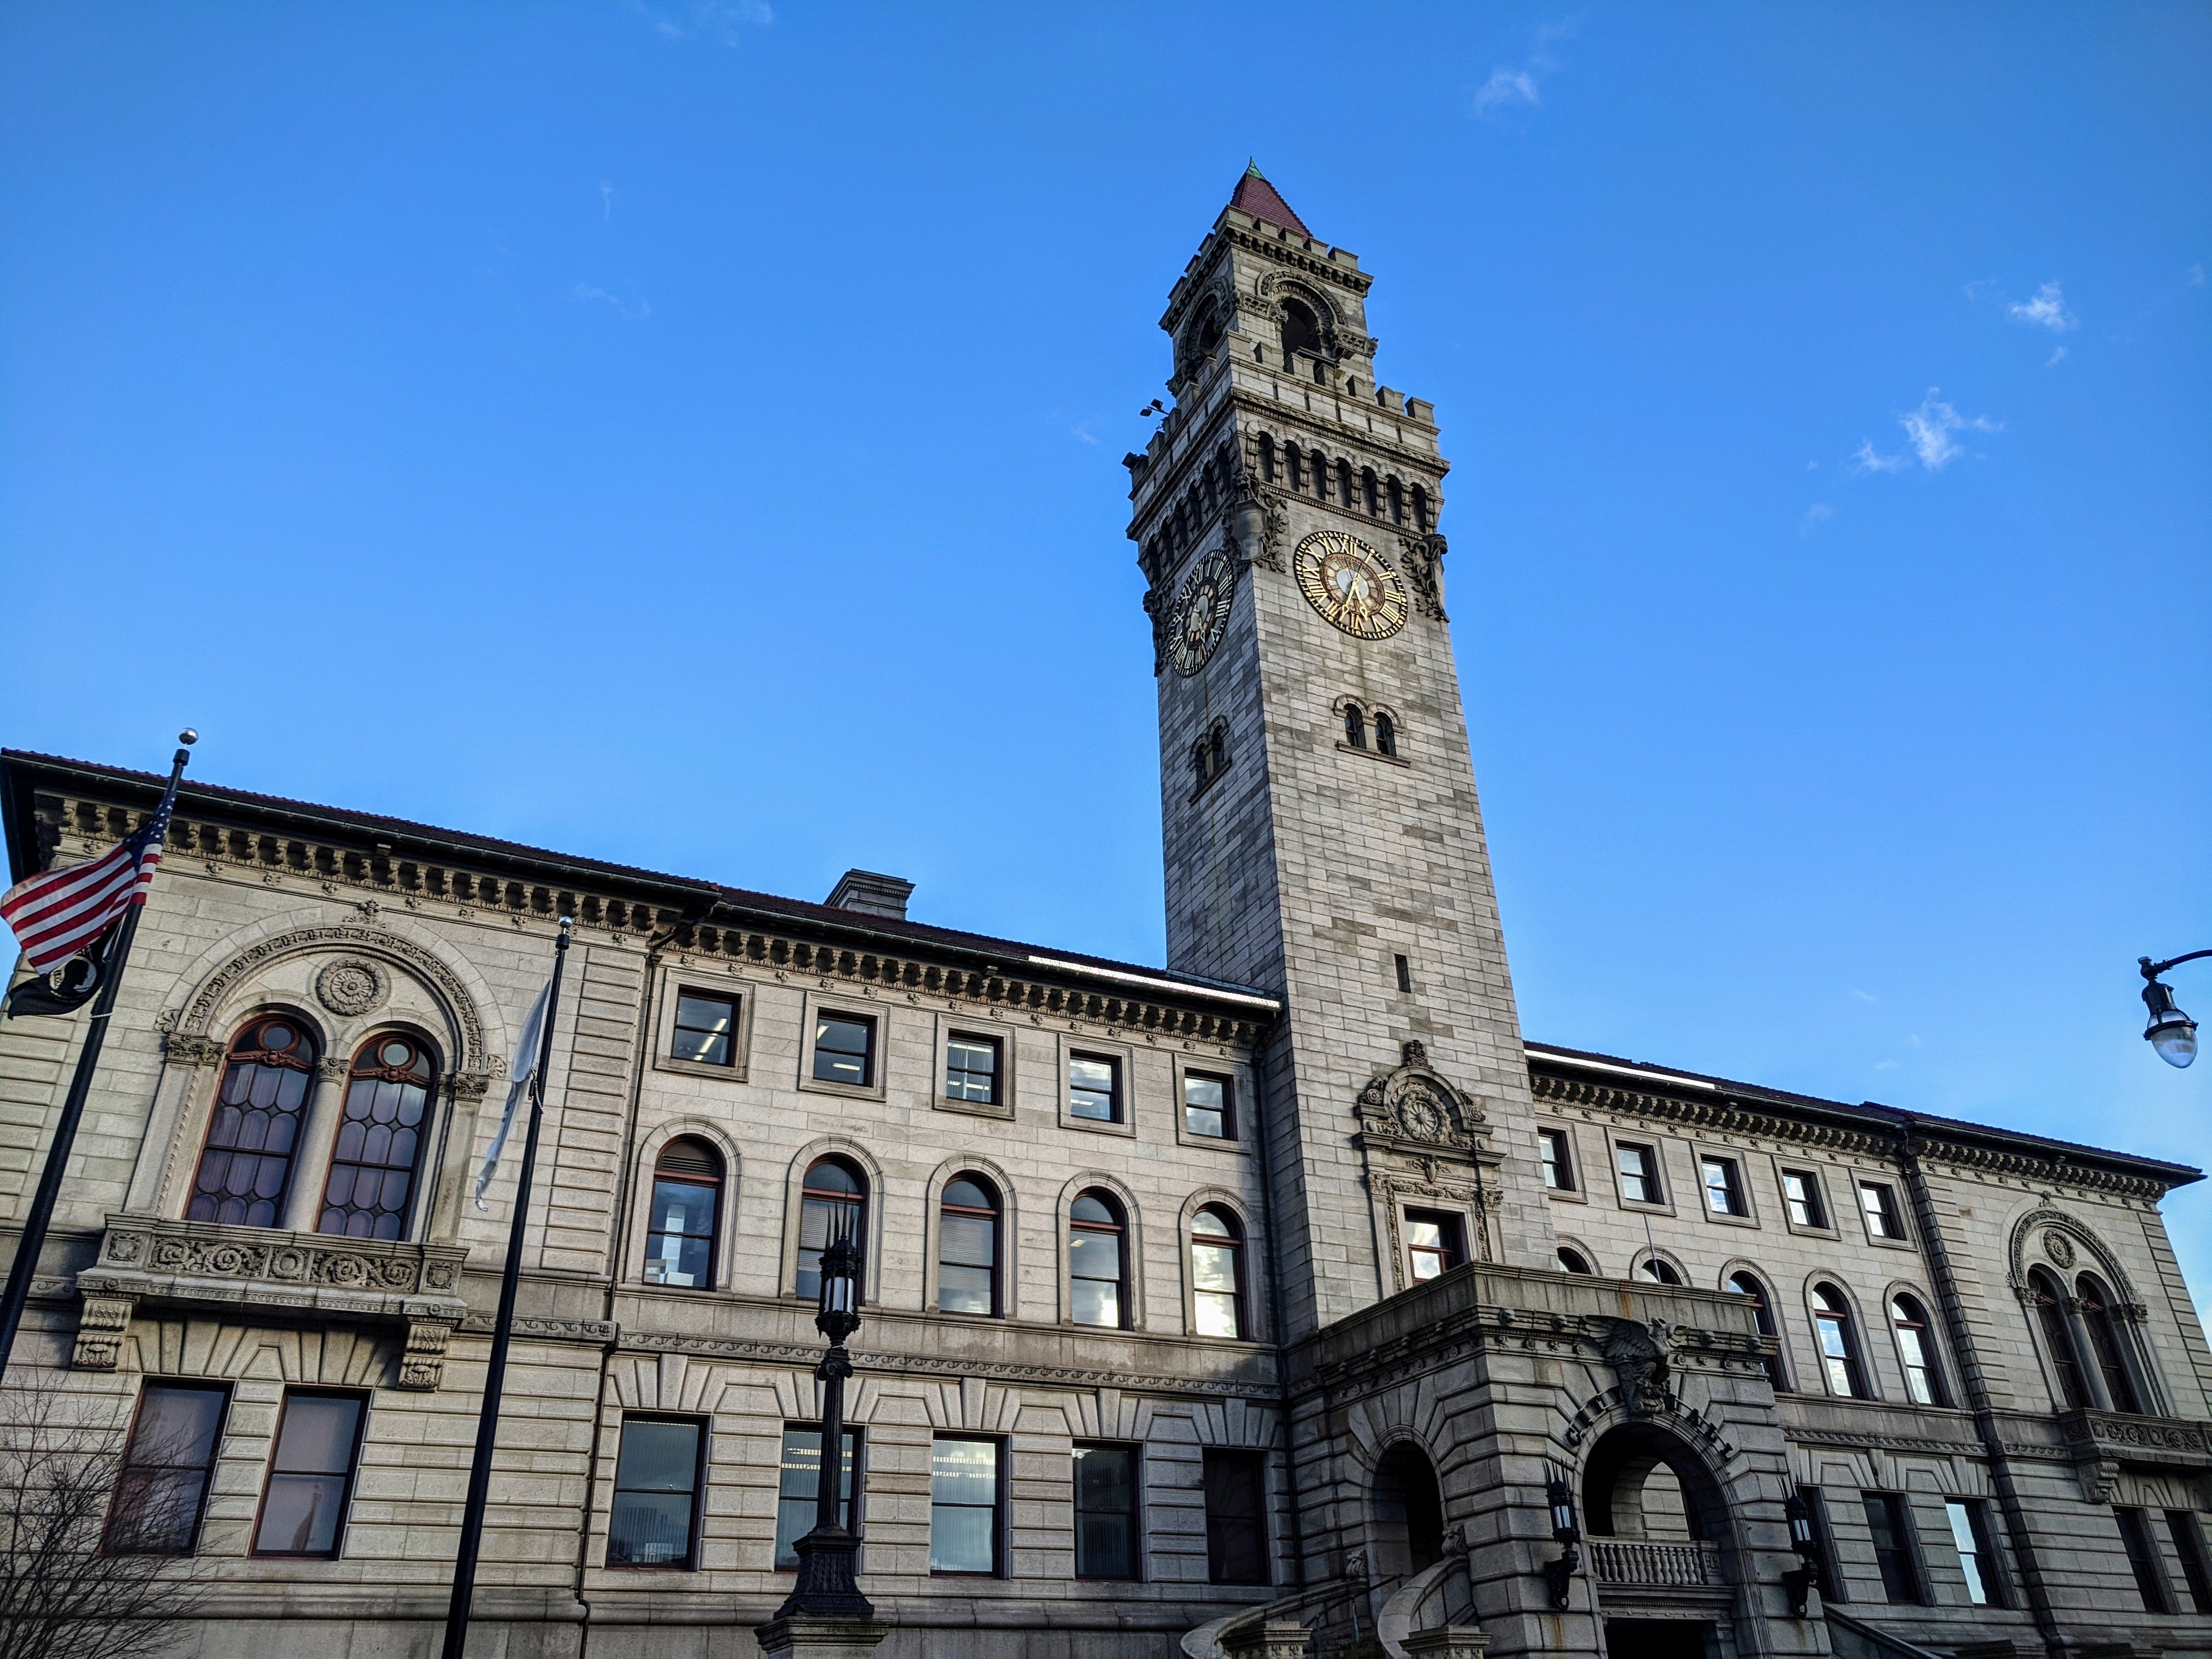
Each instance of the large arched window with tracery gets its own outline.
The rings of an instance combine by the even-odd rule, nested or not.
[[[2083,1322],[2088,1333],[2092,1349],[2112,1410],[2134,1414],[2142,1411],[2141,1401],[2123,1351],[2123,1337],[2112,1316],[2113,1298],[2108,1289],[2094,1275],[2084,1274],[2076,1280]]]
[[[2089,1403],[2081,1360],[2065,1313],[2063,1292],[2055,1277],[2040,1267],[2030,1269],[2027,1276],[2034,1311],[2056,1377],[2063,1407],[2082,1407]]]
[[[318,1045],[301,1023],[285,1015],[269,1015],[255,1018],[233,1040],[186,1212],[189,1219],[252,1226],[280,1225],[302,1116],[316,1073]]]
[[[410,1034],[394,1031],[374,1036],[357,1051],[349,1074],[346,1097],[316,1231],[321,1233],[398,1241],[406,1234],[436,1073],[435,1058],[426,1042]]]

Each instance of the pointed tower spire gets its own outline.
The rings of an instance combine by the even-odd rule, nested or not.
[[[1287,228],[1304,237],[1313,235],[1257,167],[1255,158],[1248,162],[1248,168],[1236,186],[1231,205],[1255,217]]]

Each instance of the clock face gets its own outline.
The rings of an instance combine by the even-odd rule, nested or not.
[[[1354,637],[1370,641],[1387,638],[1402,629],[1407,616],[1407,599],[1396,574],[1376,550],[1346,532],[1332,530],[1309,534],[1298,545],[1292,563],[1297,581],[1313,607],[1333,625]]]
[[[1231,609],[1233,572],[1225,556],[1217,550],[1203,558],[1188,576],[1173,605],[1168,618],[1167,655],[1173,668],[1180,676],[1192,676],[1205,664],[1225,632]]]

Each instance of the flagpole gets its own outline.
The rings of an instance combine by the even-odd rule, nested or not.
[[[0,1303],[0,1376],[4,1376],[20,1326],[100,1056],[124,970],[143,910],[142,894],[135,894],[125,914],[103,985],[97,994],[74,1074]],[[188,730],[184,732],[154,822],[161,823],[171,807],[197,734]]]
[[[519,1285],[519,1274],[542,1121],[545,1081],[550,1066],[561,984],[573,923],[565,915],[562,920],[536,1065],[530,1084],[530,1116],[512,1217],[498,1307],[484,1387],[442,1651],[443,1659],[463,1659],[488,1498],[503,1385]]]

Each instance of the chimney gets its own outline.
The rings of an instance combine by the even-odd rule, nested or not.
[[[907,903],[915,884],[900,878],[852,868],[842,877],[825,902],[828,906],[904,921],[907,917]]]

